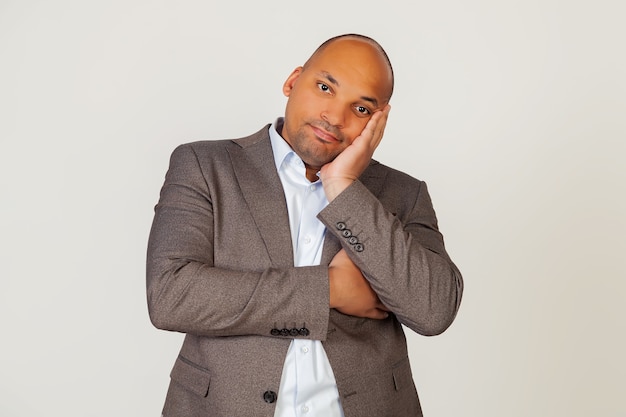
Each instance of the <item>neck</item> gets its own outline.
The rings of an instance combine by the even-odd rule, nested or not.
[[[306,171],[306,175],[307,179],[311,182],[316,182],[319,178],[317,174],[319,172],[319,168],[315,168],[308,165],[305,165]]]

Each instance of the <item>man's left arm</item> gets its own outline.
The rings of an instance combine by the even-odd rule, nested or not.
[[[320,175],[329,204],[318,216],[330,232],[338,237],[350,259],[359,269],[386,309],[394,313],[401,323],[421,334],[434,335],[443,332],[453,321],[460,304],[463,287],[462,275],[446,253],[442,236],[438,229],[436,216],[425,183],[393,170],[386,171],[381,193],[384,200],[399,208],[396,213],[391,213],[358,179],[366,169],[383,136],[390,108],[387,104],[384,109],[375,113],[369,121],[360,135],[334,160],[321,168]],[[338,279],[359,281],[359,274],[340,275]],[[338,287],[331,281],[331,302],[334,297],[332,289]],[[368,301],[369,307],[377,305]]]
[[[386,182],[382,194],[396,194],[390,199],[402,202],[396,213],[390,212],[360,181],[356,181],[337,196],[317,217],[326,225],[328,231],[337,237],[350,258],[361,271],[383,304],[397,317],[400,322],[420,334],[433,335],[443,332],[452,322],[460,305],[463,287],[462,277],[458,269],[450,259],[445,249],[443,238],[437,227],[437,221],[426,184],[394,171]]]

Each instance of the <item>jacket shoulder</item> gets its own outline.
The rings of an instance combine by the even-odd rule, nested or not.
[[[177,148],[188,148],[197,152],[210,151],[214,152],[223,149],[227,149],[230,147],[235,147],[246,148],[262,141],[265,139],[269,139],[269,124],[258,131],[250,135],[238,138],[207,140],[202,140],[185,143],[178,146]]]
[[[177,146],[173,151],[170,158],[170,163],[178,163],[182,161],[200,163],[202,165],[212,161],[219,163],[227,161],[229,152],[240,150],[265,142],[265,138],[269,144],[269,125],[267,125],[260,130],[248,136],[232,139],[201,140],[184,143]]]
[[[395,169],[383,164],[376,160],[372,159],[369,165],[362,176],[364,177],[381,178],[384,182],[401,186],[411,185],[414,186],[422,184],[424,182],[402,171]]]

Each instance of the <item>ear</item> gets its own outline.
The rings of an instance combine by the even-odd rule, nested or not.
[[[302,72],[304,67],[300,66],[295,69],[294,70],[289,76],[283,85],[283,94],[287,97],[289,97],[293,88],[294,88],[296,81]]]

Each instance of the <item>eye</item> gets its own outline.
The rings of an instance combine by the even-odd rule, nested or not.
[[[317,85],[318,88],[323,92],[327,93],[331,92],[331,91],[330,87],[326,84],[322,82],[318,82]]]
[[[369,109],[363,106],[356,106],[355,108],[356,112],[362,115],[370,115],[371,113]]]

